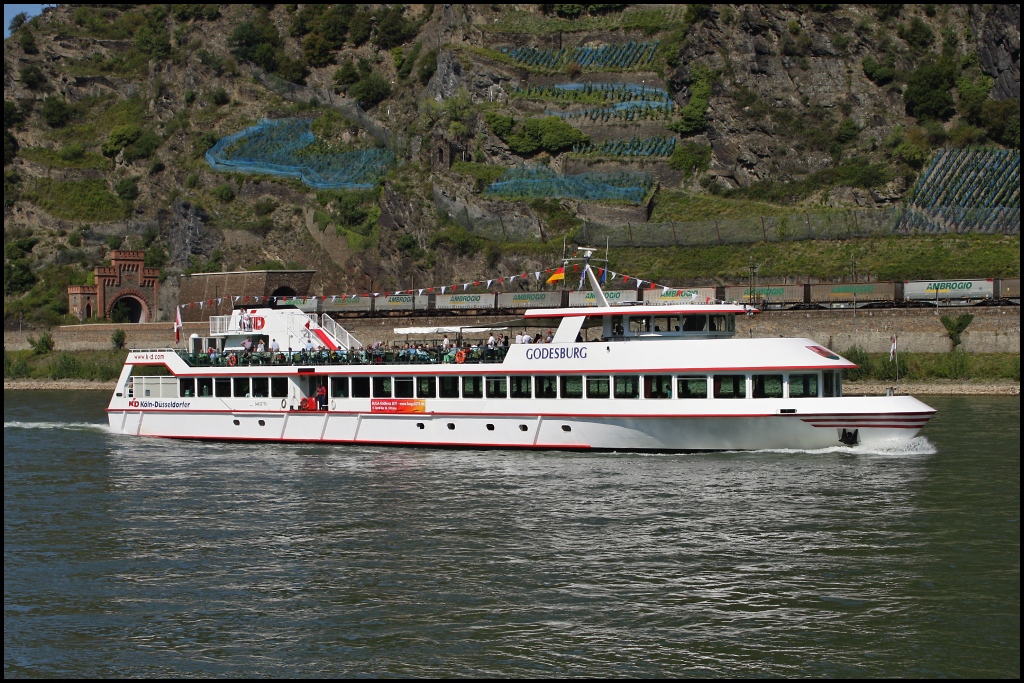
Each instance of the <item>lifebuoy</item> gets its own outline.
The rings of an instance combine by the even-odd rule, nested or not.
[[[456,362],[460,364],[464,363],[466,358],[466,352],[461,349],[455,353],[455,358]]]
[[[232,355],[228,357],[228,365],[232,367],[236,366],[238,362],[237,356],[233,355]]]

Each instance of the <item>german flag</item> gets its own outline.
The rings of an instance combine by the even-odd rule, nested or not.
[[[546,284],[551,284],[555,282],[560,281],[565,279],[565,270],[564,266],[555,269],[546,281]]]

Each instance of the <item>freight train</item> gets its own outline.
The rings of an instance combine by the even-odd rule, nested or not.
[[[708,287],[605,290],[605,297],[614,305],[683,303],[688,302],[702,303],[715,300],[748,304],[763,310],[870,308],[996,305],[1020,305],[1020,278],[999,279],[891,281],[859,283],[789,284],[725,285]],[[374,297],[368,296],[329,300],[312,299],[299,307],[314,312],[327,312],[336,317],[428,313],[440,315],[451,314],[510,314],[528,309],[590,306],[595,304],[592,292],[563,290],[544,292],[468,292],[449,294],[396,294]]]

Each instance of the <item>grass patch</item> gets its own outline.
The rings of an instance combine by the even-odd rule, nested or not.
[[[995,353],[977,354],[958,351],[946,353],[923,353],[901,352],[899,356],[899,379],[904,380],[958,379],[990,381],[995,380],[1020,380],[1020,354],[1008,353]],[[861,367],[844,373],[844,377],[850,381],[867,380],[896,381],[896,362],[890,360],[888,353],[865,353],[856,346],[840,353]]]
[[[104,180],[91,180],[60,182],[47,179],[38,179],[31,190],[22,196],[26,199],[32,201],[36,206],[55,217],[74,220],[93,221],[107,221],[122,220],[129,217],[132,207],[131,202],[122,200],[108,190]]]
[[[68,168],[109,170],[113,164],[110,160],[97,153],[83,151],[79,145],[77,150],[73,149],[69,153],[66,148],[59,151],[42,147],[21,148],[17,154],[24,159],[52,168]]]
[[[5,379],[75,379],[108,381],[116,379],[120,375],[128,350],[110,350],[108,351],[59,351],[44,355],[36,355],[31,351],[4,351]]]
[[[803,211],[797,207],[779,205],[766,202],[747,199],[729,198],[713,195],[692,194],[684,191],[667,189],[662,188],[656,195],[651,218],[652,222],[721,220],[728,219],[751,218],[762,216],[780,216],[791,215]],[[819,213],[821,209],[816,207],[815,211]]]
[[[619,248],[612,253],[611,269],[670,285],[711,278],[721,281],[747,281],[751,260],[760,265],[761,281],[791,277],[843,278],[852,275],[851,264],[856,263],[857,273],[886,281],[943,278],[1020,277],[1020,236],[964,234],[958,235],[894,236],[841,241],[812,240],[795,242],[763,242],[755,244],[694,247],[666,247],[657,249]]]

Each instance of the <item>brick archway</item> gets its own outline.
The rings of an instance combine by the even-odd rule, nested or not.
[[[105,312],[107,318],[111,318],[111,314],[115,305],[122,300],[129,299],[137,303],[141,311],[140,320],[132,320],[131,322],[152,322],[152,315],[149,304],[144,296],[137,290],[127,289],[118,292],[109,303]]]

